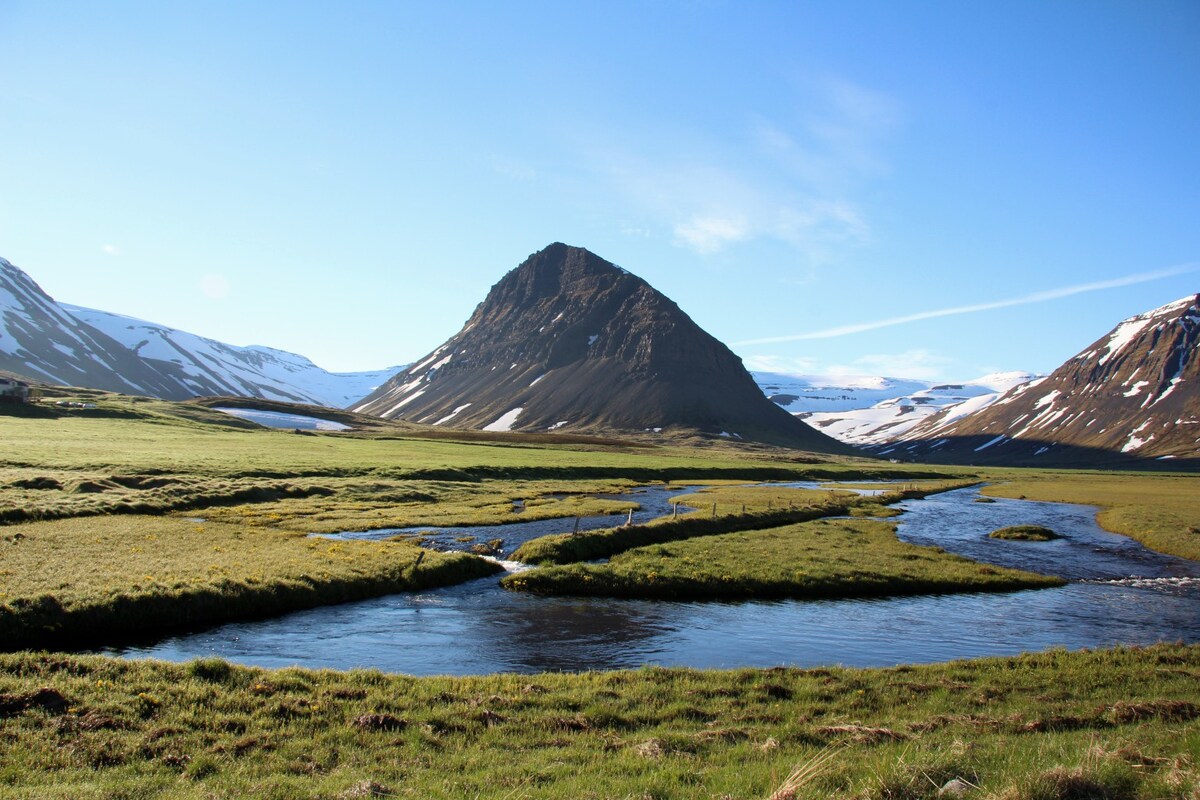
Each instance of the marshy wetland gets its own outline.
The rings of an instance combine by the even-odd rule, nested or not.
[[[8,654],[0,657],[0,797],[809,797],[930,797],[957,778],[977,797],[1189,797],[1199,790],[1200,593],[1196,586],[1200,480],[1187,476],[912,467],[724,445],[705,447],[577,440],[423,438],[401,428],[308,435],[265,429],[196,405],[103,396],[94,411],[44,417],[0,417],[7,449],[0,473],[0,633]],[[1064,538],[1046,542],[991,540],[992,529],[1041,523]],[[540,523],[536,536],[490,525]],[[490,559],[463,552],[498,539]]]

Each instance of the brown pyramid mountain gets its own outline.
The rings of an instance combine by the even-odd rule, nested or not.
[[[556,243],[533,255],[499,281],[457,334],[355,406],[355,411],[428,424],[467,429],[536,431],[695,431],[826,452],[848,453],[850,448],[808,427],[765,397],[735,354],[693,322],[674,302],[637,277],[582,248]]]
[[[884,456],[940,461],[1026,465],[1116,465],[1150,461],[1163,468],[1180,462],[1200,460],[1200,295],[1192,295],[1121,322],[1109,333],[1063,364],[1048,377],[1014,387],[992,404],[972,414],[957,417],[953,408],[929,418],[899,441],[871,449]]]

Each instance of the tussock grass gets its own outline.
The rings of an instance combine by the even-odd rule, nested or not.
[[[182,664],[31,653],[0,655],[0,798],[226,797],[305,798],[369,797],[372,791],[410,798],[733,798],[747,800],[823,797],[932,799],[947,781],[963,779],[980,798],[1079,797],[1189,798],[1200,789],[1200,710],[1195,699],[1200,647],[1164,646],[1075,653],[1057,651],[1020,657],[878,670],[843,669],[702,671],[656,668],[627,672],[417,679],[368,671],[265,670],[236,667],[213,658]]]
[[[940,550],[899,542],[893,524],[871,520],[823,519],[805,523],[677,541],[625,551],[604,564],[573,564],[539,568],[507,576],[501,583],[508,589],[545,594],[565,594],[668,599],[832,598],[975,591],[1003,591],[1064,585],[1061,579],[981,564]]]
[[[404,542],[331,541],[297,534],[180,518],[128,516],[32,523],[5,527],[0,545],[0,648],[13,649],[33,644],[66,647],[133,634],[145,634],[255,616],[457,582],[497,572],[497,565],[468,555],[431,553]],[[418,569],[413,567],[421,553],[426,553]]]
[[[1131,537],[1158,551],[1200,561],[1200,476],[1095,473],[1045,472],[1010,470],[1000,474],[1006,480],[983,489],[986,495],[1047,501],[1066,502],[1098,506],[1097,522],[1107,530]]]
[[[215,507],[331,495],[335,491],[328,486],[311,481],[228,479],[153,472],[142,474],[106,474],[57,471],[47,475],[44,470],[0,469],[0,525],[39,520],[118,514],[161,514],[173,511],[206,509]]]

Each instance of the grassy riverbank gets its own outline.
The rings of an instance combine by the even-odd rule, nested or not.
[[[824,519],[766,529],[688,539],[629,550],[602,564],[572,564],[539,568],[507,576],[502,583],[508,589],[544,594],[591,595],[638,598],[715,600],[720,599],[834,598],[977,591],[1003,591],[1064,585],[1060,579],[981,564],[932,548],[910,545],[897,540],[894,524],[872,520]]]
[[[272,615],[303,608],[464,581],[499,571],[495,564],[461,553],[433,553],[404,542],[332,541],[299,534],[174,517],[127,516],[61,520],[0,527],[0,646],[9,650],[32,645],[68,647],[135,634],[145,635],[230,620]]]
[[[1200,790],[1200,708],[1194,691],[1200,676],[1200,647],[1158,646],[1153,648],[1039,655],[879,670],[747,670],[716,672],[656,669],[628,672],[418,679],[367,672],[245,669],[210,660],[181,665],[43,654],[0,655],[0,798],[356,798],[380,796],[423,798],[730,798],[935,798],[940,787],[956,778],[972,786],[968,798],[1191,798]],[[789,794],[784,786],[797,768],[805,769]]]
[[[1131,537],[1158,551],[1200,561],[1200,476],[1176,475],[1115,474],[1090,472],[1040,472],[1020,470],[1007,470],[996,475],[1003,480],[984,489],[985,494],[992,496],[1084,504],[1100,507],[1096,521],[1107,530]]]

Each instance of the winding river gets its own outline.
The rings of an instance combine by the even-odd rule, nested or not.
[[[903,503],[898,535],[909,542],[936,545],[981,561],[1060,575],[1072,582],[1062,588],[995,594],[967,594],[875,599],[717,603],[614,600],[595,598],[547,598],[503,591],[493,577],[433,591],[398,595],[298,612],[267,620],[230,624],[146,645],[104,649],[109,654],[179,660],[210,656],[266,667],[367,668],[417,675],[555,671],[631,668],[648,664],[710,668],[831,665],[879,666],[1020,653],[1060,646],[1073,649],[1179,640],[1200,642],[1200,563],[1158,554],[1096,525],[1093,507],[1015,500],[978,503],[978,488],[966,488]],[[573,519],[466,530],[480,540],[503,538],[508,552],[526,538],[572,529]],[[1044,524],[1066,537],[1052,542],[1013,542],[986,538],[989,531],[1012,524]],[[682,490],[650,487],[631,494],[643,507],[635,522],[670,512],[669,498]],[[445,545],[464,532],[442,529],[433,537]],[[612,525],[610,517],[580,521],[580,528]]]

